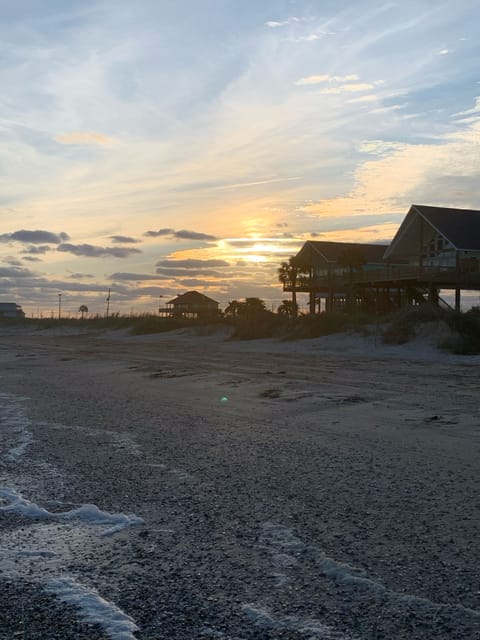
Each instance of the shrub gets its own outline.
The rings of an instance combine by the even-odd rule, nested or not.
[[[408,307],[391,316],[389,323],[383,332],[382,337],[383,342],[387,344],[403,344],[413,339],[416,334],[416,328],[421,324],[428,322],[437,321],[446,317],[447,313],[434,304],[423,304],[416,306]]]
[[[456,312],[449,314],[447,318],[447,322],[454,335],[445,341],[441,346],[455,354],[464,355],[473,355],[480,354],[480,310],[477,308],[473,308],[465,313]]]
[[[231,321],[234,329],[230,339],[246,340],[266,338],[274,337],[278,332],[283,323],[281,318],[271,312],[265,311],[261,311],[257,313],[241,315]]]
[[[289,330],[285,338],[287,340],[308,339],[341,332],[346,330],[349,323],[349,319],[346,315],[338,313],[323,313],[316,315],[310,315],[300,316],[295,323]]]

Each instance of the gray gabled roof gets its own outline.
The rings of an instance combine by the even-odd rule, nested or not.
[[[480,210],[439,207],[413,204],[390,245],[387,255],[393,252],[395,246],[405,233],[415,216],[420,216],[434,229],[439,233],[457,250],[480,251]]]
[[[412,207],[422,215],[430,224],[459,250],[480,250],[480,210],[478,210],[437,207],[421,205],[412,205]]]
[[[381,263],[385,252],[388,247],[387,245],[321,241],[307,241],[299,252],[295,257],[295,262],[304,263],[310,266],[319,265],[325,262],[330,263],[336,263],[339,258],[347,251],[353,250],[361,253],[366,263]]]
[[[205,305],[205,306],[214,304],[218,305],[219,303],[205,295],[200,293],[196,291],[190,291],[180,295],[165,304],[171,305],[175,305],[179,304],[184,305]]]

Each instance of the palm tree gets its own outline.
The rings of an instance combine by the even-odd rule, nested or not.
[[[234,301],[230,301],[224,311],[224,315],[227,317],[234,318],[241,314],[242,308],[245,304],[236,300],[232,300]]]
[[[261,299],[257,297],[246,297],[245,300],[244,306],[241,312],[246,314],[244,315],[255,316],[266,312],[267,310],[265,302]]]
[[[291,286],[292,300],[292,309],[294,314],[293,317],[296,318],[298,313],[298,306],[296,296],[296,290],[297,280],[300,273],[304,272],[304,270],[294,262],[294,257],[290,257],[288,261],[284,261],[278,269],[278,279],[284,286],[288,284]]]
[[[292,319],[297,317],[298,309],[294,305],[294,304],[291,300],[285,299],[287,300],[282,300],[282,302],[277,309],[278,314],[287,318],[292,318]]]
[[[81,314],[81,318],[83,321],[85,313],[88,313],[88,308],[86,305],[82,304],[79,308],[79,310],[78,310]]]

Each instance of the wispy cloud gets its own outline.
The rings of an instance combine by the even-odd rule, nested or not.
[[[408,105],[408,103],[404,103],[402,104],[395,104],[387,106],[381,107],[371,110],[371,112],[369,113],[375,114],[379,114],[392,112],[406,108]]]
[[[289,176],[291,177],[276,178],[246,182],[231,184],[214,188],[217,190],[221,190],[238,189],[256,186],[264,185],[301,180],[301,176]]]
[[[101,133],[89,132],[73,132],[71,133],[61,134],[54,137],[55,141],[61,144],[68,145],[109,145],[115,143],[114,139]]]
[[[156,267],[168,267],[166,268],[174,267],[178,268],[179,267],[187,269],[197,269],[203,267],[225,267],[229,266],[229,262],[221,259],[187,259],[183,260],[177,259],[164,259],[166,260],[161,260],[156,263]]]
[[[345,84],[337,86],[332,87],[328,87],[321,90],[320,94],[335,94],[360,92],[369,90],[374,89],[374,85],[369,83],[355,83],[353,84]]]
[[[108,276],[109,280],[114,280],[133,281],[138,282],[152,280],[159,280],[158,276],[150,274],[141,273],[121,272],[115,272]]]
[[[480,197],[480,169],[478,165],[478,145],[480,141],[480,123],[476,122],[465,130],[446,135],[434,144],[419,144],[399,143],[392,145],[390,153],[381,153],[380,158],[363,162],[355,171],[355,186],[347,196],[337,197],[306,205],[304,211],[322,216],[330,215],[344,216],[346,212],[357,215],[390,213],[405,212],[412,202],[425,202],[436,205],[444,205],[474,208]]]
[[[172,268],[156,267],[156,273],[159,274],[157,277],[161,276],[167,279],[176,279],[177,277],[181,277],[190,276],[194,273],[196,275],[201,275],[206,277],[217,278],[225,278],[226,274],[211,269],[207,269],[200,267],[193,272],[192,270],[179,268]]]
[[[326,74],[322,74],[318,75],[313,75],[301,78],[293,83],[298,86],[313,85],[320,84],[326,82],[335,82],[339,83],[350,82],[356,81],[360,79],[357,74],[351,74],[343,76],[332,75]]]
[[[458,112],[453,114],[455,118],[457,116],[473,115],[479,113],[480,115],[480,96],[476,96],[478,97],[475,97],[475,103],[474,107],[469,109]]]
[[[354,98],[348,100],[349,103],[366,103],[375,102],[379,100],[378,96],[374,94],[369,94],[365,95]]]
[[[281,21],[275,21],[273,20],[265,22],[265,26],[269,27],[270,28],[277,28],[286,26],[292,24],[301,22],[307,20],[306,18],[301,18],[294,16],[293,16]]]

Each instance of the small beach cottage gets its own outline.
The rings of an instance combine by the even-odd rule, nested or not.
[[[205,295],[195,291],[190,291],[180,295],[166,303],[166,308],[158,310],[163,317],[187,318],[197,318],[202,319],[215,317],[219,312],[219,303]]]

